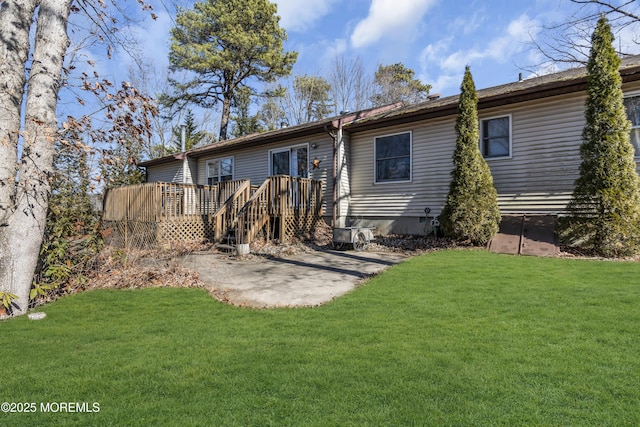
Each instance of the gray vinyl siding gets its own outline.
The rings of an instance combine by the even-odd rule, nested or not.
[[[451,156],[455,145],[454,118],[446,118],[437,120],[387,128],[377,131],[370,131],[351,135],[351,217],[393,217],[410,216],[417,217],[424,216],[424,210],[427,206],[433,211],[439,211],[447,195],[451,168]],[[374,168],[374,137],[402,132],[412,132],[411,182],[393,183],[375,183]]]
[[[579,172],[580,160],[579,149],[585,122],[584,115],[584,96],[580,94],[572,95],[514,105],[509,108],[495,109],[481,112],[480,119],[502,113],[510,113],[512,118],[512,151],[510,159],[488,160],[499,197],[499,204],[503,213],[561,213],[570,199]]]
[[[175,160],[175,161],[147,167],[147,182],[169,182],[182,183],[183,172],[182,169],[183,160]]]
[[[291,139],[280,143],[243,149],[234,151],[227,151],[223,153],[199,158],[197,162],[197,184],[206,184],[206,163],[210,160],[233,157],[234,161],[234,179],[249,179],[253,185],[261,185],[269,175],[269,152],[274,149],[305,144],[309,145],[309,162],[317,158],[321,161],[319,169],[314,169],[310,163],[309,168],[309,178],[321,180],[325,183],[323,197],[325,215],[331,215],[332,185],[332,161],[333,143],[331,138],[326,134],[319,135],[306,138]],[[318,144],[316,149],[310,148],[313,143]]]
[[[452,156],[455,145],[455,116],[437,119],[353,134],[351,138],[352,164],[350,217],[422,217],[426,207],[431,209],[431,215],[439,215],[446,200],[452,167]],[[571,196],[579,171],[580,159],[579,152],[584,124],[584,94],[571,94],[530,102],[510,105],[479,112],[479,119],[511,115],[512,137],[512,150],[510,158],[488,160],[499,197],[499,204],[503,213],[562,213]],[[374,179],[374,137],[406,131],[412,132],[412,180],[408,183],[395,183],[375,184]],[[632,86],[625,86],[625,91],[639,89],[640,84],[636,83]]]

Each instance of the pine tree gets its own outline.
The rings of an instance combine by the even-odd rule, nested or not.
[[[189,72],[193,79],[186,81],[169,80],[177,94],[160,97],[166,105],[193,103],[206,109],[222,103],[222,112],[219,139],[226,140],[233,99],[237,90],[251,81],[267,83],[289,74],[297,58],[297,52],[285,52],[283,44],[287,37],[285,30],[280,27],[277,6],[267,0],[205,0],[195,2],[192,10],[180,10],[176,18],[176,26],[171,31],[171,41],[169,57],[172,70]]]
[[[493,184],[491,172],[479,149],[479,130],[477,108],[478,99],[470,70],[467,66],[462,83],[455,128],[457,137],[453,160],[454,167],[449,192],[445,206],[440,216],[440,221],[444,231],[448,235],[460,240],[466,240],[475,244],[484,245],[488,243],[498,230],[501,218],[497,200],[497,192]]]
[[[197,126],[195,120],[192,110],[188,109],[184,120],[185,134],[185,144],[186,150],[192,149],[200,143],[206,138],[207,134],[206,132],[197,130]],[[174,142],[172,151],[179,152],[182,150],[182,126],[177,126],[173,128],[173,136]]]
[[[640,248],[640,180],[637,173],[633,147],[630,142],[630,123],[626,115],[623,101],[622,82],[619,72],[620,60],[613,47],[614,38],[606,18],[602,15],[592,36],[592,45],[588,64],[587,97],[585,108],[586,123],[580,153],[582,161],[572,199],[567,206],[568,216],[561,221],[561,235],[567,242],[595,252],[603,256],[624,256],[637,253]]]
[[[260,122],[260,115],[251,115],[250,111],[251,103],[251,96],[252,90],[248,87],[239,87],[234,96],[232,107],[233,114],[230,117],[233,122],[231,133],[232,137],[236,138],[245,135],[256,133],[263,132],[264,130]]]
[[[141,167],[138,166],[143,152],[143,141],[122,134],[117,144],[112,144],[110,149],[106,149],[102,150],[102,158],[99,165],[100,172],[106,188],[115,188],[120,186],[138,184],[145,181],[145,174]]]
[[[379,106],[391,104],[397,102],[402,102],[406,104],[412,104],[423,101],[428,96],[432,86],[428,84],[424,84],[418,79],[414,78],[415,73],[413,69],[405,67],[403,63],[397,63],[392,65],[379,65],[373,79],[374,93],[370,100],[374,106]]]

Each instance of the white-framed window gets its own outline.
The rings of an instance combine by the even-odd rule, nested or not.
[[[411,182],[412,152],[412,132],[405,132],[395,134],[375,137],[374,142],[374,165],[375,183],[386,183]]]
[[[309,169],[309,144],[303,144],[294,146],[286,147],[275,149],[269,151],[269,167],[270,175],[287,175],[297,177],[307,178]]]
[[[484,119],[480,121],[481,127],[480,131],[481,135],[480,147],[482,155],[486,159],[509,158],[511,157],[512,136],[511,131],[511,114],[504,116]]]
[[[233,157],[226,157],[228,158],[223,158],[211,160],[207,161],[206,167],[207,175],[207,185],[214,185],[220,182],[230,181],[233,180],[234,168],[234,161]]]
[[[635,155],[636,157],[640,156],[640,95],[624,97],[624,104],[628,118],[631,122],[632,127],[630,137],[631,142],[635,149]]]

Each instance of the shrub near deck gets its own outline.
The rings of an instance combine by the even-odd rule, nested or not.
[[[153,289],[126,291],[95,291],[69,297],[44,308],[48,318],[35,322],[20,318],[0,323],[4,375],[0,384],[0,400],[21,402],[99,402],[100,413],[0,413],[0,424],[21,425],[63,424],[126,425],[567,425],[639,425],[640,344],[636,337],[640,318],[640,264],[634,263],[502,256],[478,251],[443,251],[417,257],[392,268],[355,291],[327,305],[311,309],[256,310],[224,306],[199,289]]]

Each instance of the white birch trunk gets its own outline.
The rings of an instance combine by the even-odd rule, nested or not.
[[[54,142],[57,136],[58,128],[56,116],[57,96],[60,85],[64,56],[69,43],[66,29],[72,0],[38,0],[37,25],[31,72],[28,80],[23,139],[23,152],[14,190],[13,211],[6,219],[4,226],[0,226],[0,290],[12,292],[18,296],[17,304],[19,308],[13,314],[23,314],[28,310],[29,293],[43,238],[46,220],[50,187],[50,179],[53,169]],[[12,65],[20,69],[24,75],[24,63]]]
[[[0,8],[0,227],[4,224],[6,219],[13,210],[12,198],[14,194],[14,188],[13,183],[16,179],[17,167],[18,139],[20,128],[20,116],[26,80],[25,67],[29,50],[29,31],[37,0],[17,0],[1,3]]]

